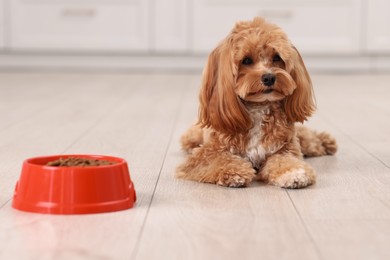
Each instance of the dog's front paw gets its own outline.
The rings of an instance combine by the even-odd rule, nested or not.
[[[246,170],[247,171],[242,170],[239,172],[227,172],[220,175],[218,180],[217,180],[216,184],[223,186],[236,188],[248,186],[250,182],[251,183],[255,176],[255,171],[254,169]]]
[[[309,170],[309,171],[302,168],[297,168],[299,169],[293,169],[284,173],[274,180],[274,184],[278,186],[283,188],[294,189],[307,187],[315,182],[315,177],[314,173]]]

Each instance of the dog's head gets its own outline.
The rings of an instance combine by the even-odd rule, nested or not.
[[[242,133],[250,129],[252,123],[243,102],[254,102],[258,103],[271,102],[281,102],[289,122],[302,122],[308,118],[315,109],[314,97],[310,78],[300,55],[295,47],[291,44],[286,35],[280,28],[257,17],[253,21],[243,22],[238,22],[231,32],[208,57],[208,61],[203,73],[203,79],[200,96],[200,125],[207,127],[211,127],[223,133]]]

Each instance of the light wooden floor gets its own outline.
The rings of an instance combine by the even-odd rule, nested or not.
[[[318,173],[318,183],[310,188],[299,190],[287,190],[258,184],[242,189],[232,189],[174,179],[173,173],[176,166],[183,158],[178,142],[180,135],[196,117],[199,74],[34,74],[0,73],[0,259],[185,259],[322,259],[390,259],[390,75],[313,75],[319,111],[307,125],[320,130],[326,130],[335,135],[341,148],[336,156],[308,159]],[[114,213],[66,216],[25,213],[11,208],[13,189],[20,172],[22,161],[29,157],[63,153],[81,153],[113,155],[125,158],[128,162],[139,200],[133,209]]]

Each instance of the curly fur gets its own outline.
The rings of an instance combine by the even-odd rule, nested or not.
[[[260,18],[256,18],[252,21],[238,22],[228,36],[211,52],[204,70],[202,85],[200,92],[199,122],[188,130],[181,139],[182,147],[188,154],[186,161],[177,168],[176,177],[231,187],[239,187],[246,186],[255,179],[285,188],[301,188],[315,183],[315,173],[312,167],[303,160],[303,156],[317,156],[336,153],[337,149],[336,141],[328,133],[319,133],[301,126],[296,126],[296,122],[304,122],[315,111],[315,102],[311,80],[300,55],[296,48],[291,44],[286,35],[280,28]]]

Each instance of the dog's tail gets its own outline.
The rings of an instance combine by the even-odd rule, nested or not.
[[[200,125],[196,124],[194,124],[183,134],[180,140],[182,148],[185,152],[190,153],[191,153],[193,149],[198,147],[202,145],[204,142],[204,131],[205,131]]]
[[[302,154],[306,157],[311,157],[327,155],[332,155],[336,153],[338,148],[335,138],[329,134],[325,132],[317,132],[304,126],[296,125],[297,136],[299,140],[300,145]]]

